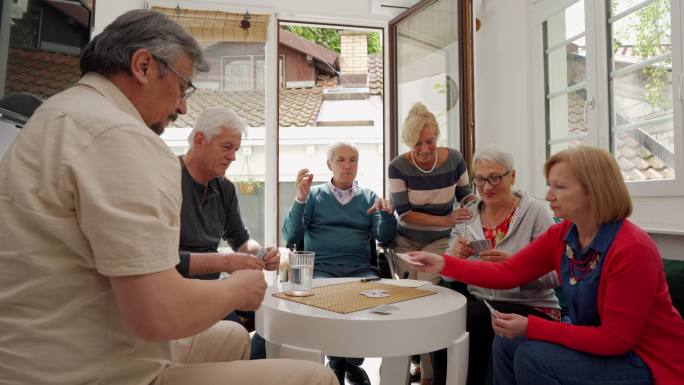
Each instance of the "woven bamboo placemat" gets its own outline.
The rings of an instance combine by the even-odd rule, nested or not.
[[[390,304],[431,295],[437,292],[409,287],[402,287],[380,283],[376,281],[372,282],[351,281],[346,283],[336,284],[318,287],[312,289],[314,293],[312,296],[302,297],[289,296],[281,292],[272,294],[273,296],[327,310],[343,314],[354,312],[371,308],[384,304]],[[363,291],[372,289],[383,289],[389,291],[389,297],[371,298],[360,294]]]

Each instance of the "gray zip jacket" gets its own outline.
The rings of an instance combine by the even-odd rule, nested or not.
[[[511,220],[508,233],[495,249],[507,251],[511,256],[524,247],[554,224],[553,219],[543,203],[532,199],[525,193],[518,191],[513,191],[514,195],[520,198],[520,203]],[[494,301],[511,302],[537,307],[559,308],[559,304],[553,289],[560,285],[555,270],[545,275],[520,287],[506,290],[497,290],[484,288],[468,284],[468,291],[476,297]],[[467,224],[456,224],[452,230],[449,245],[450,251],[456,241],[463,233],[465,227],[465,238],[469,240],[485,239],[480,215],[483,202],[479,201],[473,207],[473,219]],[[471,255],[470,259],[480,259]]]

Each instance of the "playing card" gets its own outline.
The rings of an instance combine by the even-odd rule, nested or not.
[[[261,248],[256,255],[257,260],[262,261],[267,253],[267,249],[265,248]]]
[[[394,305],[384,304],[385,305],[380,305],[369,310],[371,312],[381,314],[390,314],[394,311],[398,310],[399,308],[400,307]]]
[[[490,240],[488,239],[481,239],[483,240],[478,240],[470,241],[469,244],[476,252],[478,254],[483,251],[491,250],[492,249]]]
[[[382,289],[371,289],[360,292],[360,294],[366,296],[370,298],[379,298],[386,297],[390,296],[389,291]]]
[[[421,263],[413,260],[413,259],[410,255],[402,253],[396,253],[395,255],[401,259],[409,263],[409,264],[419,266],[423,264]]]
[[[497,318],[498,318],[497,313],[496,315],[496,311],[488,302],[488,301],[483,298],[482,299],[482,300],[485,305],[489,310],[492,315]]]

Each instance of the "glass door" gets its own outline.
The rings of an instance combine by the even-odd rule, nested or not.
[[[408,147],[400,140],[404,121],[411,106],[417,102],[423,103],[436,117],[440,126],[439,145],[459,149],[468,160],[473,148],[472,63],[472,43],[471,2],[452,0],[431,0],[420,2],[390,22],[391,98],[391,157],[408,151]]]

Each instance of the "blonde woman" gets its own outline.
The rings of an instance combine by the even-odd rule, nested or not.
[[[463,156],[458,150],[437,146],[440,131],[435,116],[421,103],[417,103],[411,108],[405,121],[402,136],[403,141],[411,150],[393,159],[388,168],[391,198],[399,218],[397,230],[397,244],[396,251],[401,253],[418,250],[440,254],[446,251],[448,246],[452,227],[468,219],[472,216],[469,210],[465,208],[454,209],[455,201],[462,205],[477,200],[469,185],[469,178]],[[399,277],[424,280],[438,283],[441,278],[437,272],[419,273],[411,265],[396,257],[394,261]],[[426,384],[431,383],[432,373],[428,354],[422,354],[421,359],[421,383]]]
[[[388,168],[391,198],[399,217],[397,243],[397,252],[421,250],[440,254],[447,250],[452,227],[470,218],[471,212],[464,208],[454,209],[454,202],[465,203],[476,200],[469,185],[469,178],[463,156],[458,150],[437,146],[440,130],[434,115],[421,103],[416,103],[409,112],[404,124],[402,139],[411,150],[393,159]],[[438,283],[441,278],[438,274],[417,273],[413,267],[398,257],[395,262],[400,277],[427,280]]]

